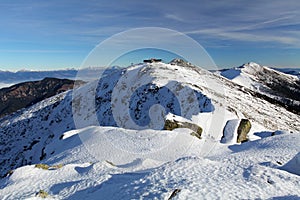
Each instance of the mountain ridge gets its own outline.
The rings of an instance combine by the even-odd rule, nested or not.
[[[265,66],[250,62],[239,67],[228,69],[221,70],[215,73],[220,75],[240,85],[259,93],[259,94],[267,96],[282,105],[286,105],[287,108],[291,111],[300,114],[300,81],[299,77],[292,75],[283,73]]]
[[[74,84],[74,80],[65,79],[51,78],[47,77],[42,80],[36,81],[30,81],[19,83],[15,85],[5,88],[0,89],[0,118],[15,112],[20,109],[25,108],[34,104],[40,101],[65,91],[72,89]],[[78,83],[84,83],[79,81],[78,81]]]
[[[1,152],[1,172],[5,173],[13,168],[32,163],[37,163],[56,154],[55,148],[52,144],[58,143],[64,132],[89,126],[101,125],[108,126],[117,126],[125,128],[130,128],[134,127],[123,112],[122,107],[126,106],[121,100],[126,97],[126,90],[122,89],[122,84],[127,84],[130,89],[136,81],[141,79],[143,84],[148,82],[155,85],[145,97],[149,97],[151,101],[144,101],[139,104],[139,99],[128,101],[132,106],[129,117],[133,117],[135,112],[141,105],[145,106],[141,114],[148,113],[149,106],[156,102],[151,100],[157,97],[160,101],[173,102],[173,98],[183,101],[182,116],[190,116],[192,121],[201,126],[204,131],[203,135],[217,133],[216,140],[221,138],[222,130],[227,118],[246,118],[258,126],[262,126],[266,130],[284,130],[299,131],[298,115],[289,112],[285,108],[271,103],[254,95],[254,93],[226,79],[194,66],[184,67],[161,63],[135,65],[127,69],[114,69],[116,73],[111,73],[105,76],[98,82],[94,81],[72,91],[68,91],[42,101],[26,109],[0,120]],[[189,103],[187,92],[196,90],[201,94],[199,100],[195,99]],[[95,113],[98,115],[93,119],[93,112],[89,113],[92,103],[80,100],[84,98],[90,99],[96,103]],[[176,96],[170,95],[166,96],[162,95],[156,96],[156,91],[164,91],[166,85]],[[202,112],[197,107],[203,108],[207,103],[213,105],[215,109]],[[218,116],[218,111],[222,106],[227,106],[223,114]],[[117,96],[112,95],[114,91],[120,91],[125,92],[122,98],[122,93],[117,92]],[[173,84],[167,85],[171,79],[178,81]],[[150,120],[154,119],[161,123],[161,118],[154,118],[150,116]],[[138,79],[126,79],[132,74]],[[146,114],[142,122],[149,122]],[[120,101],[114,101],[112,97],[117,97]],[[218,122],[218,126],[210,124],[216,121]],[[194,109],[198,110],[199,114],[193,113]],[[180,73],[180,80],[175,73]],[[113,105],[118,109],[113,111]],[[196,77],[191,80],[187,77]],[[130,93],[134,96],[139,93]],[[73,111],[77,106],[79,110]],[[119,79],[121,73],[123,78]],[[114,85],[119,82],[119,86]]]

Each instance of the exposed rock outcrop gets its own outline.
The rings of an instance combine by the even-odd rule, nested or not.
[[[191,133],[192,136],[196,136],[197,138],[201,139],[201,135],[203,130],[202,129],[201,127],[195,124],[188,122],[181,122],[174,119],[166,119],[164,127],[165,130],[173,130],[177,128],[187,128],[193,131],[195,131]]]
[[[251,124],[249,120],[247,119],[241,119],[241,120],[238,127],[237,132],[237,142],[240,143],[248,141],[248,139],[247,135],[249,132],[251,128]]]

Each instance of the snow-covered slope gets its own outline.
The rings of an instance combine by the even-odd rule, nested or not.
[[[238,84],[248,88],[252,90],[267,96],[282,104],[287,106],[288,109],[299,114],[300,110],[300,82],[299,77],[281,72],[270,68],[265,66],[262,66],[256,63],[250,62],[239,67],[230,69],[226,69],[215,72],[218,74],[229,79]]]
[[[116,165],[109,160],[96,161],[89,157],[83,157],[85,151],[84,147],[66,150],[63,156],[79,161],[68,162],[59,168],[55,168],[46,170],[37,168],[33,165],[24,166],[15,170],[12,175],[1,180],[0,185],[0,199],[14,199],[35,198],[41,190],[47,192],[49,199],[168,199],[175,190],[179,191],[175,199],[266,199],[271,198],[298,199],[300,195],[299,176],[282,169],[282,165],[286,163],[300,151],[300,134],[288,134],[288,133],[238,145],[228,146],[219,144],[208,157],[197,157],[197,148],[201,141],[197,139],[189,150],[178,159],[167,162],[160,162],[150,159],[138,159],[133,162],[121,165]],[[98,127],[91,127],[87,129],[79,130],[78,134],[82,134],[95,141],[99,141],[94,133],[104,133],[103,129]],[[100,152],[113,154],[112,149],[99,145],[95,147]],[[172,149],[167,149],[161,158],[162,159],[175,155]],[[76,134],[64,140],[70,143],[80,139]],[[111,130],[117,133],[119,128],[105,128],[106,131]],[[57,155],[52,159],[58,159],[61,163],[63,159]],[[186,142],[179,141],[181,145]],[[193,136],[185,135],[189,138]]]
[[[41,190],[48,192],[50,197],[59,199],[102,198],[117,199],[148,198],[167,198],[176,189],[181,189],[177,196],[181,199],[218,198],[225,194],[224,198],[266,198],[274,196],[275,191],[277,196],[299,196],[299,177],[280,169],[278,162],[285,164],[299,152],[299,135],[300,129],[299,116],[272,102],[253,91],[207,71],[186,63],[176,62],[171,64],[160,63],[140,64],[124,69],[113,68],[106,72],[99,81],[95,81],[76,89],[55,96],[0,120],[0,172],[5,178],[0,179],[0,198],[5,199],[28,198],[33,197]],[[226,121],[242,118],[250,119],[252,126],[249,135],[250,142],[241,144],[224,144],[220,143]],[[176,129],[172,131],[163,131],[164,119],[169,115],[199,125],[203,130],[201,139],[195,137],[190,129]],[[45,163],[51,166],[63,164],[58,170],[54,167],[47,170],[35,168],[36,163]],[[285,134],[264,138],[276,130],[286,130]]]

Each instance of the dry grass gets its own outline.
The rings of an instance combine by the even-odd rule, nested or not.
[[[46,192],[47,191],[41,190],[35,195],[38,197],[42,198],[46,198],[50,195]]]
[[[63,164],[61,164],[50,166],[46,164],[36,164],[35,167],[41,169],[47,170],[51,169],[49,170],[54,169],[59,169],[63,167]]]

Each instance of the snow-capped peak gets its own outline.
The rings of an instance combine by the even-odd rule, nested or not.
[[[245,73],[251,74],[254,75],[258,72],[263,70],[265,68],[259,64],[258,64],[254,62],[250,62],[246,64],[244,64],[240,67],[239,67],[241,70],[242,71]]]
[[[249,62],[243,65],[244,66],[257,67],[261,67],[261,65],[257,63],[253,62]]]
[[[179,58],[177,58],[173,59],[173,60],[169,62],[169,64],[182,66],[186,66],[191,65],[191,64],[183,59]]]
[[[299,77],[292,75],[286,74],[275,70],[265,66],[260,65],[256,63],[250,62],[239,67],[230,69],[220,70],[220,75],[225,77],[240,85],[259,93],[267,96],[273,99],[279,104],[284,106],[291,111],[296,113],[300,113],[300,82]]]

